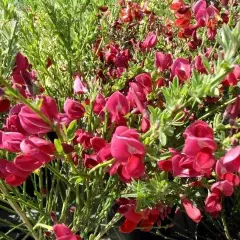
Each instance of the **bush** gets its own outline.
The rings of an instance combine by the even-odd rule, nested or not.
[[[18,228],[17,234],[22,240],[30,236],[34,239],[80,239],[100,240],[107,236],[114,240],[121,233],[129,233],[138,229],[162,237],[174,232],[174,239],[189,239],[187,235],[191,234],[207,239],[231,239],[239,237],[236,230],[239,220],[239,169],[240,165],[239,124],[240,105],[239,88],[240,73],[239,56],[240,40],[239,7],[237,1],[217,1],[213,3],[203,0],[195,2],[176,0],[170,3],[152,0],[140,3],[131,1],[67,1],[63,0],[17,1],[1,1],[0,95],[1,128],[0,135],[0,178],[1,208],[15,216],[13,220],[2,218],[0,222],[8,227],[1,233],[4,239],[11,239],[13,232]],[[190,225],[194,222],[195,234],[190,228],[180,233],[176,229],[183,211],[187,214]]]

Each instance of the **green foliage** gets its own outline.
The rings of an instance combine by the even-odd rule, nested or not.
[[[154,82],[161,77],[169,79],[168,74],[158,72],[155,68],[153,51],[143,53],[134,49],[129,42],[133,36],[139,41],[143,40],[151,29],[146,15],[137,27],[128,28],[125,24],[121,32],[111,26],[119,16],[120,7],[116,5],[116,1],[92,0],[42,0],[38,1],[26,0],[19,1],[3,0],[0,3],[0,78],[9,80],[14,62],[14,57],[18,51],[23,52],[37,71],[38,78],[48,94],[56,98],[61,108],[67,96],[73,98],[73,73],[79,72],[87,84],[88,90],[87,96],[90,101],[89,105],[85,104],[86,111],[82,122],[72,121],[68,127],[63,126],[63,139],[55,139],[54,144],[57,151],[57,160],[47,164],[45,168],[41,168],[30,177],[34,187],[34,198],[26,195],[26,184],[18,188],[9,188],[9,194],[1,193],[0,197],[5,201],[10,199],[18,203],[24,211],[29,212],[34,209],[37,213],[29,218],[34,225],[33,229],[38,231],[39,239],[43,239],[43,228],[50,229],[52,224],[49,216],[52,211],[57,213],[60,222],[66,222],[75,232],[81,230],[82,237],[88,238],[89,232],[94,232],[89,239],[94,239],[98,232],[103,233],[106,229],[103,223],[108,223],[109,210],[113,205],[117,197],[131,197],[137,199],[137,210],[155,206],[158,202],[172,206],[179,203],[179,194],[184,194],[202,203],[203,190],[190,189],[187,183],[178,177],[169,182],[168,174],[158,169],[155,162],[171,158],[171,153],[166,149],[170,146],[181,150],[184,139],[182,133],[189,122],[190,113],[195,113],[196,118],[205,119],[212,124],[215,134],[215,139],[221,149],[214,155],[217,159],[226,154],[224,150],[230,146],[232,139],[228,137],[228,131],[232,126],[224,124],[221,112],[228,104],[232,103],[236,88],[231,89],[219,99],[217,107],[205,105],[204,100],[208,97],[220,97],[221,82],[233,68],[234,64],[239,63],[240,31],[240,23],[233,28],[226,25],[218,32],[217,38],[218,42],[214,47],[212,55],[217,52],[219,57],[217,61],[211,56],[207,59],[201,53],[204,47],[212,46],[206,39],[198,50],[202,57],[204,65],[208,71],[208,75],[193,71],[191,79],[183,83],[176,77],[166,86],[160,88],[154,87],[153,91],[147,98],[152,103],[148,107],[151,125],[149,131],[140,136],[146,147],[147,154],[144,160],[149,174],[140,180],[131,182],[127,187],[120,182],[119,178],[106,176],[105,171],[110,164],[102,165],[90,174],[84,165],[82,154],[92,154],[88,148],[84,153],[80,146],[73,146],[79,155],[79,162],[74,165],[70,154],[65,154],[62,146],[62,142],[71,142],[74,138],[77,128],[82,127],[88,131],[106,138],[110,143],[115,124],[108,129],[107,112],[104,123],[100,118],[93,114],[93,102],[99,92],[103,93],[106,97],[116,90],[124,91],[129,81],[142,72],[150,72]],[[93,44],[98,39],[102,39],[99,48],[113,41],[119,44],[121,49],[128,48],[132,50],[133,60],[129,63],[129,67],[117,81],[109,76],[105,84],[95,77],[98,68],[103,68],[104,74],[108,73],[104,65],[93,53]],[[181,39],[175,38],[170,42],[166,43],[163,35],[160,34],[155,51],[171,52],[175,57],[189,57],[189,53]],[[173,19],[173,14],[168,12],[169,6],[164,1],[150,0],[149,8],[162,18],[157,20],[151,28],[155,29],[167,19]],[[140,121],[140,116],[128,114],[128,127],[135,127]],[[112,12],[99,16],[98,7],[107,4]],[[6,92],[7,96],[14,99],[22,97],[10,87]],[[14,154],[1,151],[1,156],[10,160],[14,159]],[[76,207],[76,211],[70,217],[69,210],[71,206]],[[30,105],[39,111],[40,101]],[[49,191],[44,197],[41,191],[44,185]],[[79,101],[85,100],[82,95],[74,96]],[[46,64],[48,59],[52,61],[52,65],[47,68]],[[50,175],[51,183],[44,176]],[[190,54],[190,58],[195,56],[195,52]],[[157,101],[163,101],[162,107]],[[205,178],[203,184],[209,184]],[[214,74],[211,70],[214,63]],[[224,60],[221,53],[225,54]],[[199,32],[204,36],[205,32]],[[176,29],[172,31],[177,34]],[[239,138],[238,134],[233,136]]]
[[[164,172],[160,173],[154,172],[150,178],[148,182],[136,181],[132,183],[132,184],[127,187],[129,187],[128,194],[124,194],[124,197],[132,197],[137,199],[137,208],[138,210],[148,208],[146,207],[152,206],[152,207],[156,206],[156,204],[160,203],[172,206],[177,203],[176,200],[178,195],[181,191],[176,183],[169,181],[168,178],[167,173]]]
[[[17,44],[19,29],[19,21],[15,10],[15,6],[12,1],[0,1],[0,46],[1,44],[0,53],[0,73],[1,77],[7,77],[11,71],[11,68],[13,64],[14,58],[16,56],[17,48],[18,50]]]
[[[72,140],[74,138],[75,134],[76,131],[78,127],[77,122],[77,120],[73,120],[69,125],[67,129],[67,136],[69,140]]]

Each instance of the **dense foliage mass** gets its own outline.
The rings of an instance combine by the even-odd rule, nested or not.
[[[11,233],[17,229],[22,240],[30,236],[34,239],[78,240],[82,239],[99,240],[108,235],[112,239],[125,238],[120,233],[130,233],[137,229],[162,236],[176,225],[176,218],[184,213],[198,226],[209,225],[212,239],[233,239],[239,235],[235,227],[239,225],[240,201],[239,197],[240,171],[239,117],[240,113],[240,42],[239,1],[225,0],[211,2],[206,0],[191,1],[185,0],[161,1],[153,0],[138,2],[121,0],[113,1],[42,0],[38,1],[26,0],[21,1],[1,0],[0,42],[0,105],[1,119],[0,142],[0,208],[16,216],[13,223],[2,218],[0,222],[8,226],[8,230],[1,233],[4,239],[11,239]],[[186,232],[183,239],[197,239]],[[207,239],[207,235],[202,236],[196,230],[195,235]]]

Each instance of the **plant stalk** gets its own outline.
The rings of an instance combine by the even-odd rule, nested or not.
[[[25,214],[20,208],[18,204],[14,201],[10,199],[8,199],[8,201],[10,205],[15,211],[21,219],[29,231],[32,235],[35,240],[40,240],[37,234],[33,231],[33,227],[29,220],[28,219]],[[8,189],[3,185],[5,184],[0,184],[0,188],[1,192],[5,195],[9,195]]]

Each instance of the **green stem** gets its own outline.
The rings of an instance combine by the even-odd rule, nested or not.
[[[73,188],[71,184],[69,183],[68,179],[67,179],[57,171],[56,170],[56,169],[49,164],[45,166],[60,179],[65,183],[67,183],[65,184],[69,186],[67,187]]]
[[[109,165],[113,163],[114,161],[114,159],[113,159],[106,161],[100,164],[99,164],[91,169],[89,172],[89,174],[93,173],[94,172],[98,169]]]
[[[1,195],[0,196],[1,197],[3,198],[1,199],[0,197],[1,201],[2,201],[6,203],[9,203],[9,200],[18,201],[16,202],[22,203],[26,206],[30,208],[31,209],[33,209],[37,211],[39,211],[41,210],[34,205],[30,204],[30,203],[23,200],[19,198],[17,198],[17,199],[10,195],[7,195],[3,194]],[[7,200],[2,200],[5,198],[8,200],[6,201]]]
[[[236,100],[236,97],[226,102],[219,106],[220,107],[215,108],[199,118],[199,120],[205,119],[207,117],[214,113],[215,113],[222,108],[227,106],[228,105],[232,103]]]
[[[42,191],[43,187],[43,172],[42,174],[43,169],[39,169],[39,191],[41,196],[39,200],[40,202],[40,208],[41,212],[44,212],[43,201],[44,201],[43,199],[43,195],[41,191]],[[41,240],[42,238],[42,229],[39,229],[39,236]]]
[[[225,213],[222,213],[221,218],[223,224],[225,235],[228,240],[232,240],[232,237],[230,235],[227,224],[224,214]]]
[[[106,233],[113,227],[115,223],[116,223],[120,220],[122,216],[121,215],[117,213],[110,222],[106,225],[105,229],[100,232],[94,240],[100,240],[104,235]]]
[[[64,201],[61,214],[60,219],[59,221],[61,222],[65,222],[66,220],[67,214],[67,210],[70,210],[68,209],[69,207],[69,201],[71,189],[70,191],[69,187],[66,191],[65,201]]]
[[[27,228],[32,235],[35,240],[39,240],[39,238],[37,234],[33,231],[33,227],[31,223],[29,221],[25,214],[20,208],[18,204],[14,201],[9,199],[8,201],[10,205],[15,211],[24,223]],[[5,195],[9,195],[8,189],[3,185],[5,184],[0,184],[0,188],[1,192]]]
[[[142,135],[141,137],[143,140],[150,136],[151,136],[152,132],[152,131],[151,127],[147,132]]]

